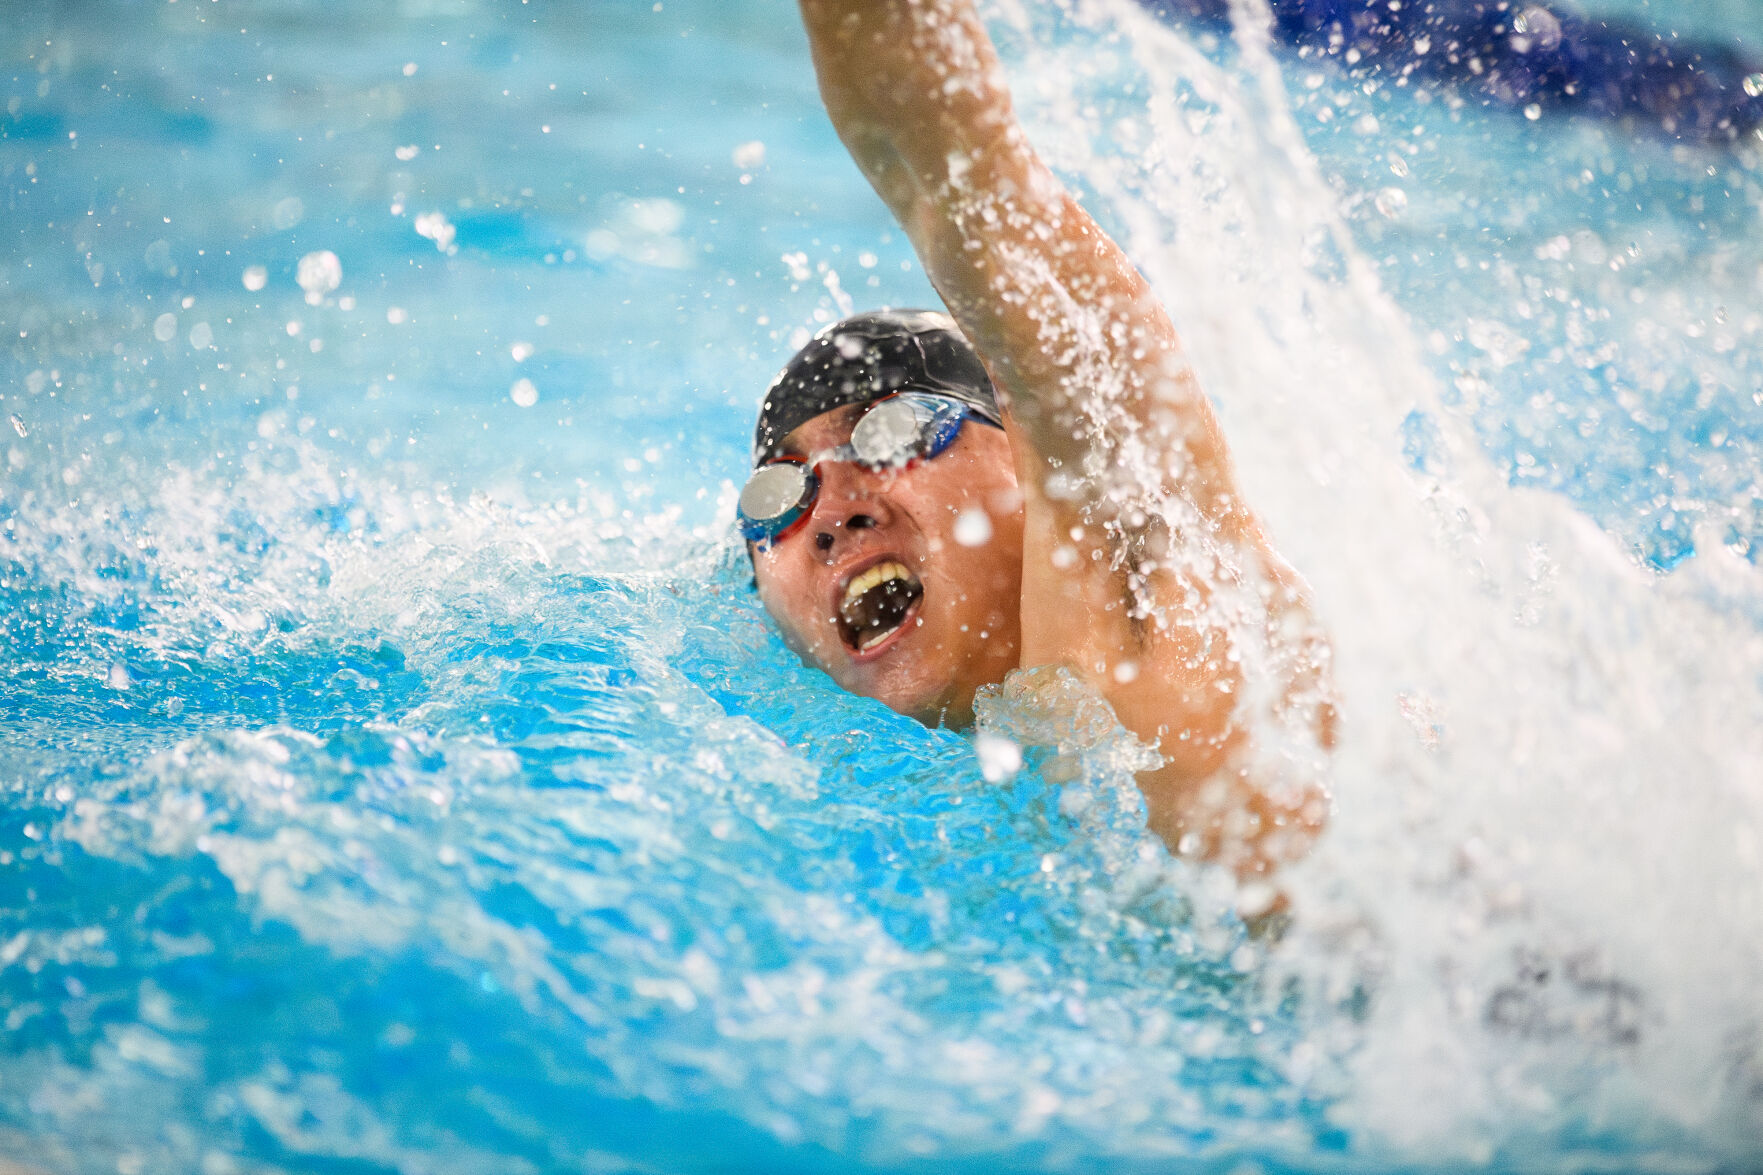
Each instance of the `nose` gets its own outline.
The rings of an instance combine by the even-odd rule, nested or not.
[[[890,516],[885,490],[892,476],[843,461],[826,461],[815,469],[820,486],[811,521],[815,544],[820,551],[830,553],[838,546],[849,544],[853,532],[883,526]]]

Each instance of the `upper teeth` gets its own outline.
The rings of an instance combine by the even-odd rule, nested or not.
[[[889,560],[878,564],[855,576],[847,583],[840,606],[841,610],[848,609],[865,593],[884,583],[894,579],[911,580],[911,574],[905,566],[896,561]]]

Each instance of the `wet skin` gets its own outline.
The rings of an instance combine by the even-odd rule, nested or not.
[[[803,659],[827,672],[841,687],[931,724],[963,726],[971,721],[976,690],[999,681],[1020,662],[1023,508],[1008,438],[1001,430],[970,418],[954,442],[938,456],[895,470],[872,470],[848,462],[824,461],[817,468],[821,490],[805,523],[766,551],[755,551],[755,574],[761,598],[788,643]],[[922,581],[923,593],[897,631],[869,651],[855,648],[837,621],[843,589],[853,576],[888,559],[898,560]],[[786,452],[804,457],[844,444],[864,406],[848,406],[811,419],[786,437]],[[975,547],[955,540],[956,521],[966,510],[983,510],[991,521],[992,537]]]
[[[1311,616],[1305,585],[1275,552],[1237,484],[1222,431],[1157,294],[1033,150],[1015,117],[1000,64],[971,0],[800,0],[824,102],[843,143],[908,236],[930,281],[991,377],[1009,432],[970,425],[950,453],[896,475],[833,465],[811,523],[756,561],[762,597],[793,645],[847,688],[929,721],[965,721],[976,689],[1020,666],[1068,672],[1106,699],[1126,729],[1159,751],[1163,765],[1138,774],[1149,826],[1176,852],[1216,861],[1251,879],[1301,855],[1327,818],[1324,772],[1334,735],[1329,642]],[[897,636],[861,655],[837,617],[845,577],[891,554],[923,579],[924,597]],[[970,504],[987,506],[997,532],[988,545],[969,549],[952,542],[955,517]],[[796,437],[801,454],[844,441],[849,418],[811,420]],[[1246,918],[1269,911],[1268,887],[1243,903]],[[1006,507],[987,499],[1015,489]]]

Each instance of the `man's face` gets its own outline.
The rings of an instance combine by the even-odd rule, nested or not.
[[[1005,432],[971,418],[945,451],[900,470],[871,470],[852,463],[826,460],[817,467],[820,491],[804,524],[754,558],[759,595],[790,646],[846,689],[926,722],[961,725],[971,720],[974,693],[1019,664],[1023,530],[1021,497]],[[785,452],[804,457],[843,445],[866,405],[853,405],[816,416],[785,438]]]

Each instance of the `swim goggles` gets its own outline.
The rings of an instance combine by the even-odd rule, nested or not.
[[[818,494],[819,480],[814,471],[824,461],[852,462],[873,470],[900,469],[918,460],[934,457],[951,445],[969,415],[977,415],[969,405],[951,397],[920,391],[902,391],[877,400],[856,421],[847,444],[802,457],[784,456],[755,468],[738,498],[738,525],[744,538],[764,549],[788,536],[807,520]]]

